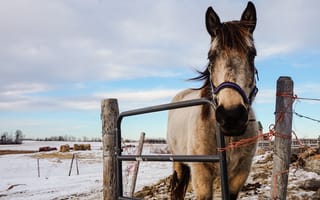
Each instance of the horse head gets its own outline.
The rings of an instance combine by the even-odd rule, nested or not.
[[[256,51],[252,35],[256,24],[256,11],[253,4],[249,2],[239,21],[233,21],[221,23],[219,18],[215,11],[210,6],[207,10],[206,15],[206,28],[211,37],[211,44],[208,55],[209,63],[207,69],[207,85],[212,89],[212,98],[216,106],[216,119],[220,126],[221,132],[227,136],[241,136],[245,131],[249,121],[249,111],[254,97],[257,92],[255,77],[256,71],[254,64],[254,59],[256,55]]]

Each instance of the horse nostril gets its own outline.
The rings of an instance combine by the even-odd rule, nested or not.
[[[229,109],[226,109],[221,105],[217,107],[216,112],[216,119],[218,123],[222,126],[228,124],[228,126],[234,126],[241,125],[245,124],[248,120],[248,112],[246,108],[244,106],[240,105]]]
[[[224,120],[225,116],[224,118],[225,114],[225,110],[223,106],[218,106],[216,110],[216,118],[217,122],[221,125],[224,125]]]

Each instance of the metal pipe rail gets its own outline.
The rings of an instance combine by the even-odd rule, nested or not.
[[[143,155],[139,156],[133,155],[122,155],[117,157],[119,158],[117,159],[124,161],[155,161],[173,162],[177,161],[184,162],[218,162],[220,161],[220,157],[217,155]]]
[[[215,108],[215,104],[207,99],[202,98],[200,99],[196,99],[164,104],[148,107],[122,112],[119,115],[117,120],[116,139],[116,151],[117,177],[117,195],[118,199],[135,199],[133,198],[123,197],[122,171],[122,161],[134,161],[138,160],[147,161],[165,161],[200,162],[220,162],[221,176],[221,182],[222,196],[224,200],[229,199],[229,193],[227,171],[226,156],[225,152],[219,152],[218,155],[167,155],[163,156],[153,155],[144,155],[140,156],[128,155],[122,155],[121,138],[121,123],[123,118],[125,117],[144,114],[162,111],[182,108],[207,104]],[[217,125],[217,144],[220,149],[225,147],[224,141],[224,137],[219,132],[219,128]]]

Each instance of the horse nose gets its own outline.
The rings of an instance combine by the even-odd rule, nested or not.
[[[235,129],[239,127],[242,127],[247,123],[248,119],[248,110],[242,105],[235,106],[230,108],[226,108],[222,105],[221,105],[217,107],[216,112],[216,119],[219,124],[227,129]]]

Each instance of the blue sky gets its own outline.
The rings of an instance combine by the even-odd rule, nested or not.
[[[22,130],[27,137],[46,137],[56,135],[70,135],[78,137],[101,137],[100,103],[103,98],[118,98],[121,111],[169,102],[172,97],[179,91],[186,88],[201,86],[199,82],[184,81],[195,76],[194,69],[202,69],[206,65],[210,39],[205,27],[204,16],[207,6],[212,6],[222,21],[238,20],[248,1],[190,1],[170,0],[156,1],[138,0],[134,1],[86,0],[53,1],[45,0],[2,0],[0,4],[0,121],[0,132]],[[271,1],[253,1],[256,7],[258,20],[254,36],[258,55],[255,62],[259,72],[260,81],[258,82],[259,92],[254,105],[258,120],[261,120],[266,132],[269,125],[274,123],[274,110],[276,81],[279,76],[291,76],[295,83],[295,94],[301,97],[320,98],[319,62],[320,28],[318,24],[320,2],[315,0],[305,1],[301,0]],[[166,123],[166,112],[124,119],[123,130],[126,137],[138,138],[141,131],[145,131],[149,137],[165,137]],[[299,137],[315,137],[320,135],[320,124],[294,116],[293,128]],[[298,101],[295,105],[296,112],[319,120],[320,107],[318,102],[310,101]]]

